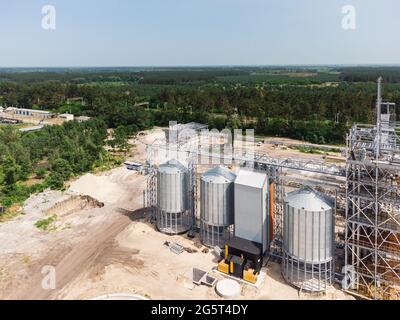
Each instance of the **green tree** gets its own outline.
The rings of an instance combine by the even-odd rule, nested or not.
[[[49,176],[50,177],[47,177],[45,182],[48,187],[54,190],[60,190],[64,188],[64,180],[61,174],[60,174],[56,172],[51,172]]]
[[[18,176],[18,167],[15,161],[12,157],[8,156],[2,161],[2,162],[4,178],[3,179],[5,184],[9,186],[14,184],[17,182]]]
[[[64,181],[69,179],[71,176],[73,171],[68,161],[64,159],[56,159],[52,165],[52,172],[53,172],[60,175]]]
[[[38,179],[43,179],[45,176],[47,172],[47,169],[44,167],[37,167],[35,171],[35,174]]]
[[[127,128],[124,126],[119,126],[114,130],[113,135],[112,145],[115,147],[119,148],[121,151],[126,152],[128,148],[128,143],[129,133],[128,128]]]

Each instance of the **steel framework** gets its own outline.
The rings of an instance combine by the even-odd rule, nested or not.
[[[196,159],[194,158],[192,153],[188,153],[187,157],[188,167],[188,188],[187,192],[188,204],[187,210],[180,212],[167,212],[160,209],[156,204],[155,208],[157,229],[162,232],[168,234],[179,234],[194,230],[195,222],[197,197],[196,196],[197,192],[196,171]],[[157,199],[157,190],[152,189],[152,199]],[[157,175],[154,173],[154,185],[157,185]],[[151,170],[156,172],[155,167]]]
[[[381,102],[381,78],[378,82],[377,117],[377,126],[354,125],[347,138],[346,193],[347,201],[346,205],[345,256],[345,274],[346,278],[345,289],[357,291],[368,298],[389,300],[394,299],[400,299],[400,193],[399,186],[400,182],[399,141],[397,133],[400,129],[394,120],[393,113],[388,110],[394,104]],[[387,107],[383,114],[383,106]]]
[[[200,236],[201,242],[205,245],[209,247],[213,247],[217,246],[221,247],[221,248],[225,246],[227,240],[231,239],[233,232],[232,226],[227,227],[221,226],[217,226],[211,225],[201,219],[200,220]]]
[[[325,188],[324,192],[334,192],[336,196],[336,209],[345,211],[345,237],[344,242],[345,260],[343,288],[347,290],[354,290],[367,297],[375,299],[400,299],[400,140],[397,134],[400,130],[400,126],[393,111],[395,106],[393,103],[383,102],[381,96],[381,78],[378,82],[377,115],[377,125],[354,125],[347,136],[346,165],[332,164],[322,161],[272,157],[245,147],[237,148],[230,154],[221,154],[201,145],[203,141],[186,139],[181,143],[170,145],[157,141],[148,146],[148,159],[149,171],[146,194],[146,205],[153,219],[156,205],[156,165],[153,160],[155,153],[164,150],[187,153],[191,173],[191,196],[192,226],[195,227],[197,204],[197,188],[196,170],[199,158],[217,159],[234,163],[266,172],[275,185],[274,198],[274,238],[271,243],[270,256],[281,261],[285,258],[283,250],[283,198],[288,181],[312,187],[319,186]],[[331,282],[333,265],[319,267],[318,277],[324,278],[328,284]],[[315,266],[308,267],[297,265],[298,269],[306,276],[315,274]],[[293,265],[299,262],[287,259],[282,267]],[[338,201],[338,196],[345,197],[344,201]],[[312,177],[305,176],[307,172],[312,173]],[[214,234],[216,230],[211,230],[209,234]]]
[[[283,275],[286,280],[294,286],[310,293],[325,291],[332,285],[334,278],[334,260],[332,259],[326,262],[318,263],[313,263],[299,260],[293,257],[284,250],[282,268],[283,266]]]
[[[223,154],[217,152],[211,147],[204,147],[202,139],[197,137],[191,140],[187,139],[182,143],[169,144],[162,140],[157,140],[148,146],[148,155],[154,159],[147,161],[151,168],[150,173],[155,171],[155,166],[154,157],[157,157],[159,152],[186,153],[191,160],[192,172],[194,172],[191,176],[193,188],[191,188],[193,203],[193,219],[196,220],[197,200],[197,188],[196,169],[197,165],[201,163],[201,159],[208,159],[207,165],[211,163],[214,158],[224,163],[235,163],[243,167],[250,167],[260,171],[266,172],[270,180],[274,182],[274,235],[270,250],[270,256],[281,262],[283,255],[282,245],[283,243],[283,200],[285,191],[285,183],[289,180],[296,180],[303,185],[311,186],[315,187],[316,185],[325,186],[338,190],[344,181],[346,171],[344,166],[334,163],[328,163],[324,161],[308,159],[300,159],[273,157],[260,152],[256,152],[252,149],[247,147],[240,147]],[[148,205],[155,205],[156,193],[154,189],[155,184],[150,174],[147,192],[149,200]],[[219,234],[219,230],[209,230],[203,236],[207,238],[215,236],[215,232]],[[313,179],[301,177],[303,172],[309,172],[315,174]],[[327,177],[333,179],[327,181]],[[193,223],[194,229],[197,225]]]
[[[191,151],[195,148],[192,140],[185,136],[184,139],[178,140],[180,130],[184,133],[186,129],[196,130],[195,124],[200,129],[204,129],[203,125],[190,123],[188,126],[182,125],[178,126],[174,124],[166,134],[166,140],[170,139],[169,143],[157,141],[147,146],[147,181],[145,193],[145,210],[149,217],[151,222],[155,222],[158,230],[164,233],[171,234],[178,234],[194,230],[196,224],[197,204],[197,179],[196,181],[197,159],[196,154]],[[174,213],[162,211],[157,204],[157,170],[158,166],[168,160],[176,158],[183,158],[187,165],[188,171],[188,209],[183,212]]]
[[[236,148],[234,152],[222,155],[211,148],[204,148],[200,142],[193,143],[186,142],[182,144],[167,145],[160,140],[148,146],[150,150],[158,151],[168,149],[176,153],[185,152],[190,159],[192,176],[191,200],[193,199],[192,216],[194,220],[192,226],[198,230],[203,244],[222,245],[225,239],[230,237],[232,230],[206,225],[200,220],[200,226],[196,225],[197,191],[196,169],[199,165],[204,166],[198,159],[208,159],[206,167],[213,166],[213,158],[221,161],[234,163],[242,167],[246,167],[265,172],[274,185],[273,206],[273,238],[270,245],[269,256],[275,260],[282,263],[282,271],[286,276],[287,281],[310,292],[318,292],[326,290],[333,283],[334,265],[334,260],[323,263],[316,264],[303,263],[285,254],[283,249],[284,201],[285,187],[288,181],[296,180],[299,184],[313,187],[317,185],[333,189],[335,194],[345,182],[345,167],[337,164],[330,164],[323,161],[286,158],[275,158],[259,152],[255,152],[249,148]],[[304,176],[305,172],[313,173],[313,179]],[[154,199],[154,191],[153,195],[149,198]],[[327,177],[332,179],[327,182]],[[150,182],[150,186],[155,185]]]

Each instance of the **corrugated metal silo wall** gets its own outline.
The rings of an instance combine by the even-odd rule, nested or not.
[[[234,187],[232,182],[220,183],[212,181],[205,181],[201,178],[201,205],[200,209],[201,213],[201,220],[210,225],[219,226],[228,226],[233,224],[234,216],[233,210],[234,206]]]
[[[308,211],[291,207],[288,203],[285,203],[284,210],[284,248],[291,256],[301,261],[312,263],[320,263],[328,261],[333,258],[333,254],[332,250],[334,237],[333,232],[333,209],[321,211]]]
[[[159,169],[157,172],[157,204],[159,209],[166,212],[172,213],[176,213],[183,212],[188,209],[188,174],[185,172],[170,172]]]

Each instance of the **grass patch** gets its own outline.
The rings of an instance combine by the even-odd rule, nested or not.
[[[22,259],[24,263],[25,264],[29,264],[30,260],[30,256],[26,255],[25,256],[24,255]]]
[[[35,226],[39,229],[43,231],[52,231],[56,229],[56,228],[53,224],[57,219],[57,215],[53,215],[45,219],[38,220],[35,224]]]
[[[339,153],[342,151],[338,148],[326,148],[310,146],[300,145],[292,145],[294,146],[290,146],[290,149],[296,150],[302,153],[311,154],[326,154],[330,152],[335,153]]]
[[[62,230],[67,230],[72,228],[72,224],[70,222],[68,223],[67,224],[63,226]]]
[[[17,216],[25,214],[21,209],[21,205],[18,203],[16,203],[11,206],[12,207],[6,208],[4,208],[4,210],[0,215],[0,223],[3,223],[12,220]]]
[[[93,173],[98,173],[110,170],[119,166],[124,162],[124,158],[126,158],[122,155],[112,154],[111,152],[107,152],[103,157],[103,159],[95,161],[93,165],[93,169],[92,170]]]
[[[320,149],[313,147],[308,146],[304,146],[298,145],[300,146],[290,146],[291,149],[298,151],[302,153],[311,154],[323,154],[323,153]]]
[[[3,223],[11,220],[18,216],[21,213],[19,213],[15,211],[7,210],[4,214],[0,215],[0,223]]]

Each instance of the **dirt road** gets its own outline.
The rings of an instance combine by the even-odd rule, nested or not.
[[[98,175],[89,174],[79,178],[72,183],[72,187],[66,193],[49,191],[33,196],[25,203],[23,208],[24,214],[11,221],[0,225],[0,233],[4,240],[0,245],[0,299],[51,299],[56,298],[59,291],[81,274],[96,266],[97,261],[107,254],[107,249],[114,240],[135,218],[117,209],[123,208],[131,212],[142,207],[142,194],[147,178],[130,171],[123,166]],[[41,273],[43,266],[54,266],[56,273],[56,290],[42,290],[42,282],[46,275]],[[53,226],[55,230],[49,231],[40,230],[34,225],[38,220],[48,218],[50,210],[57,218]],[[105,203],[104,207],[87,208],[82,206],[78,200],[80,195],[91,196],[96,200]],[[140,144],[141,148],[140,152],[145,154],[145,148]]]
[[[106,244],[111,242],[135,219],[142,217],[142,212],[138,211],[131,215],[127,215],[122,213],[116,213],[115,221],[109,224],[105,224],[96,230],[91,230],[78,246],[75,247],[57,263],[54,265],[56,273],[56,289],[52,290],[44,290],[41,283],[45,275],[38,271],[31,279],[26,287],[16,291],[11,297],[16,299],[37,300],[49,299],[54,298],[61,289],[82,273],[93,267],[95,262],[104,254],[108,247]],[[54,259],[54,253],[49,260],[43,258],[42,265],[51,265],[52,259]]]

